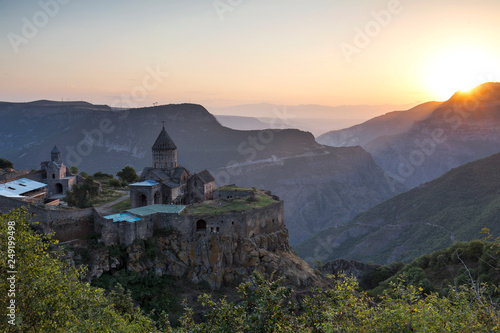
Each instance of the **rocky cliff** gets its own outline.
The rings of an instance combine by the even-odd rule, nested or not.
[[[142,274],[171,275],[177,277],[187,277],[190,281],[197,282],[205,281],[213,288],[219,288],[224,285],[238,284],[248,278],[253,271],[257,271],[268,277],[284,277],[286,282],[299,288],[305,288],[311,286],[324,286],[328,284],[328,279],[299,258],[292,252],[288,242],[288,233],[284,226],[281,230],[268,234],[256,235],[250,238],[237,238],[232,236],[216,235],[202,237],[195,241],[190,241],[181,233],[173,230],[146,241],[137,241],[127,247],[111,247],[97,246],[95,241],[78,241],[65,245],[69,260],[75,265],[85,265],[89,267],[88,278],[99,277],[103,274],[112,274],[123,269]]]

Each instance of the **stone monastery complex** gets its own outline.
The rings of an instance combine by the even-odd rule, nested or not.
[[[205,281],[213,288],[247,279],[254,270],[268,276],[278,275],[287,277],[297,285],[310,285],[312,280],[319,279],[313,269],[293,254],[288,241],[288,233],[284,221],[284,203],[268,191],[238,187],[234,185],[223,186],[216,189],[213,176],[206,170],[192,174],[177,163],[177,148],[164,127],[152,147],[152,166],[143,170],[140,181],[129,186],[131,208],[118,214],[105,215],[95,208],[80,209],[61,207],[59,202],[71,186],[83,181],[82,177],[71,174],[63,163],[60,152],[55,146],[51,153],[51,161],[42,162],[41,170],[31,173],[18,171],[0,175],[0,212],[5,213],[14,208],[27,207],[33,221],[39,222],[37,228],[44,233],[54,232],[57,240],[82,248],[93,259],[89,264],[89,277],[98,277],[106,272],[112,273],[120,267],[141,274],[171,275],[178,277],[185,277],[194,282]],[[107,249],[114,244],[126,247],[127,258],[114,257]],[[155,255],[152,259],[144,257],[146,240],[151,244],[150,240],[154,243]],[[89,248],[86,242],[90,237],[106,247]]]
[[[181,232],[189,239],[194,239],[204,235],[218,234],[234,235],[240,237],[250,237],[257,234],[279,230],[284,227],[283,202],[269,192],[242,188],[233,185],[216,188],[214,177],[206,170],[192,174],[177,162],[177,148],[164,126],[152,147],[152,167],[146,167],[142,172],[138,183],[129,184],[131,209],[118,214],[102,216],[95,208],[81,209],[59,207],[59,202],[73,185],[80,183],[84,180],[81,176],[73,175],[63,163],[60,150],[55,145],[51,152],[51,161],[41,162],[41,169],[34,172],[17,172],[11,178],[0,175],[0,212],[5,213],[14,208],[28,206],[44,232],[55,231],[55,237],[62,241],[85,238],[89,233],[98,233],[106,245],[130,245],[137,239],[147,239],[152,237],[157,230],[175,229]]]

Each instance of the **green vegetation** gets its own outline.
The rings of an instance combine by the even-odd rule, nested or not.
[[[96,179],[101,180],[105,180],[112,179],[115,177],[111,174],[107,174],[100,171],[95,173],[94,173],[93,177]]]
[[[358,291],[358,285],[355,279],[339,276],[330,289],[323,292],[316,289],[311,296],[307,296],[299,303],[295,302],[296,296],[292,289],[280,285],[279,281],[267,281],[258,274],[254,273],[250,281],[239,286],[241,301],[236,305],[224,299],[216,301],[206,294],[198,299],[207,308],[202,323],[195,323],[192,309],[186,305],[186,313],[181,319],[181,325],[175,332],[487,332],[498,330],[500,323],[497,313],[497,307],[488,300],[487,295],[478,293],[472,288],[452,289],[448,298],[443,298],[434,293],[424,294],[421,288],[415,287],[402,280],[390,285],[378,304],[364,293]]]
[[[70,169],[71,174],[76,175],[77,175],[79,171],[78,167],[74,166],[71,166]]]
[[[104,184],[103,184],[101,193],[92,201],[92,206],[99,206],[104,204],[115,200],[123,196],[124,196],[124,194],[115,190],[115,188],[109,187],[106,183]]]
[[[115,204],[116,205],[111,206],[111,208],[115,211],[119,213],[127,210],[131,209],[131,205],[130,198],[128,198],[124,200]]]
[[[211,291],[208,285],[204,283],[197,284],[190,282],[183,278],[177,278],[170,276],[165,276],[159,277],[153,274],[143,275],[125,270],[112,274],[105,274],[92,282],[93,286],[102,288],[109,291],[115,290],[116,286],[125,287],[131,298],[136,304],[140,304],[142,309],[146,313],[154,313],[152,318],[159,321],[163,312],[168,314],[174,325],[179,325],[178,321],[184,312],[179,291],[189,294],[200,295]]]
[[[84,208],[91,207],[95,199],[99,196],[100,184],[94,181],[93,177],[89,177],[85,179],[84,184],[78,184],[73,186],[71,190],[68,190],[65,198],[64,199],[70,206],[74,206],[80,208]]]
[[[74,185],[71,190],[67,191],[67,195],[64,199],[68,204],[70,206],[81,208],[86,208],[94,206],[99,206],[113,201],[123,196],[123,192],[117,191],[117,189],[122,189],[128,185],[124,182],[113,178],[114,176],[110,174],[106,174],[101,172],[97,172],[92,176],[87,175],[83,184]],[[127,203],[123,204],[125,208]],[[130,200],[128,204],[130,207]]]
[[[211,201],[193,205],[186,207],[187,214],[197,215],[202,214],[214,214],[212,215],[224,214],[234,212],[242,212],[267,206],[277,202],[272,197],[262,192],[258,192],[253,196],[247,197],[239,199],[235,199],[218,201]]]
[[[125,182],[125,184],[119,180],[117,179],[109,179],[108,181],[108,185],[115,188],[121,187],[125,185],[127,184]]]
[[[121,179],[129,183],[132,183],[138,180],[139,178],[135,170],[131,167],[129,166],[127,166],[117,173],[117,176]]]
[[[13,163],[6,159],[2,158],[0,158],[0,169],[9,168],[13,168]]]
[[[498,243],[477,240],[473,241],[457,243],[446,249],[436,251],[431,254],[422,256],[398,270],[393,267],[382,266],[374,273],[363,277],[361,281],[375,281],[377,275],[385,275],[386,280],[374,287],[370,294],[378,297],[391,283],[395,283],[400,279],[404,278],[411,284],[420,288],[426,293],[439,292],[444,295],[449,295],[450,287],[459,288],[473,284],[480,286],[486,284],[490,287],[484,287],[492,298],[500,300],[500,289],[493,287],[500,284],[499,270],[500,266],[500,247]]]
[[[252,189],[250,188],[242,187],[234,185],[225,185],[218,188],[220,190],[227,190],[244,191],[251,191]],[[254,189],[255,191],[255,188]]]
[[[48,254],[49,247],[56,242],[34,232],[28,221],[29,215],[26,210],[19,209],[0,216],[0,279],[5,282],[0,284],[0,306],[4,313],[0,326],[1,332],[155,332],[155,323],[134,306],[129,296],[117,290],[106,297],[102,289],[94,288],[79,279],[84,272],[59,259],[57,253]],[[12,305],[15,300],[15,316],[6,317],[6,308]],[[15,284],[5,283],[13,274],[7,271],[15,271]]]

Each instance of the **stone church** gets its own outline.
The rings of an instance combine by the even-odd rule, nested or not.
[[[64,197],[69,189],[78,182],[78,177],[70,172],[68,167],[65,166],[62,160],[61,152],[56,145],[55,145],[51,152],[51,160],[47,161],[41,162],[41,169],[38,173],[41,175],[40,181],[48,185],[47,188],[47,196],[50,198]]]
[[[140,177],[142,181],[130,185],[130,192],[131,208],[135,208],[157,204],[164,204],[185,205],[213,199],[213,192],[215,188],[215,178],[206,170],[192,174],[185,168],[177,164],[177,148],[163,126],[163,128],[152,147],[152,167],[148,167],[144,169]]]

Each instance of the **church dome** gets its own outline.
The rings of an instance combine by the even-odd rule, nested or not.
[[[165,127],[163,127],[163,128],[152,148],[154,150],[176,150],[177,148],[173,141],[172,140],[169,136],[165,129]]]
[[[51,152],[51,154],[58,154],[62,152],[58,149],[57,145],[55,145]]]

